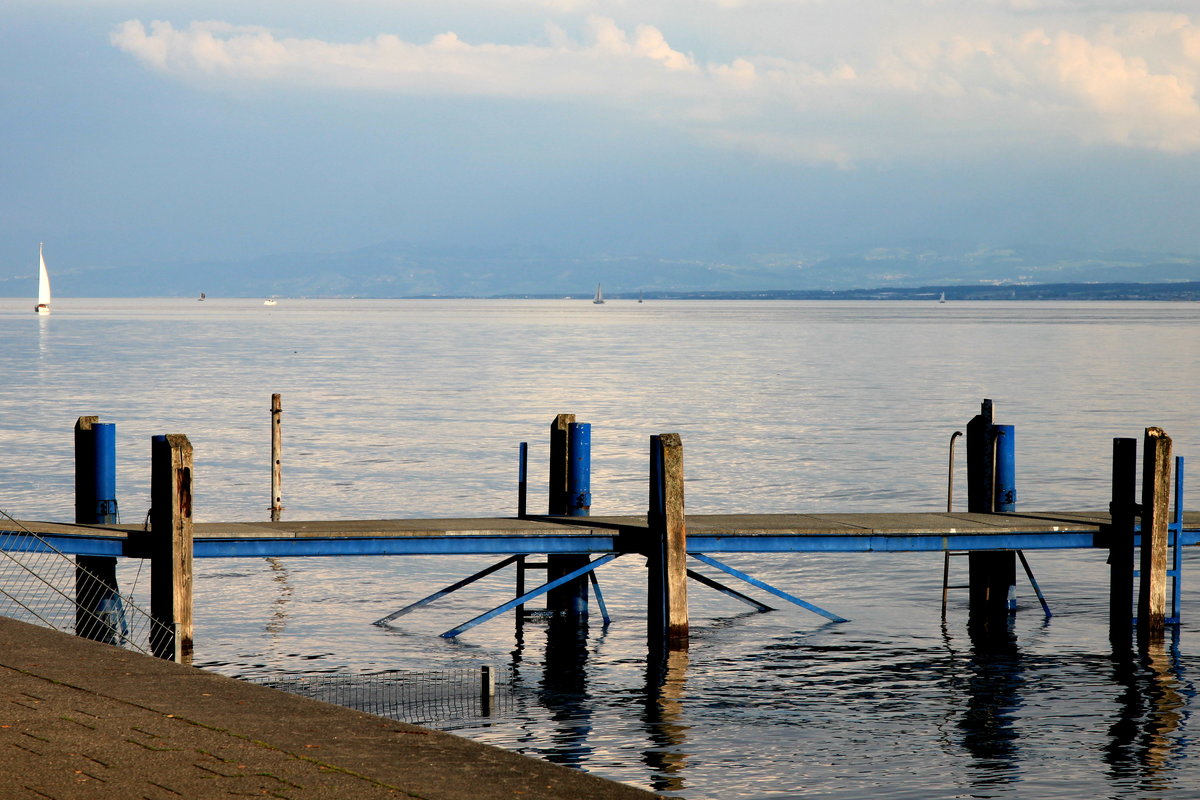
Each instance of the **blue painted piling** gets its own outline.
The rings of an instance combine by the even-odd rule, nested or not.
[[[1015,509],[1015,459],[1012,450],[1002,449],[1015,443],[1012,426],[996,426],[993,421],[994,409],[991,399],[984,399],[981,405],[981,412],[967,424],[968,511],[972,513],[997,513],[997,498],[1002,499],[998,462],[1004,462],[1003,467],[1008,474],[1003,490],[1011,495],[1011,505]],[[1014,551],[973,552],[969,553],[969,615],[972,623],[988,626],[997,621],[1003,622],[1009,612],[1015,609],[1016,556]],[[998,435],[1001,429],[1008,429],[1008,435]]]
[[[552,514],[577,517],[589,515],[591,503],[590,480],[591,425],[586,423],[576,423],[574,415],[558,415],[551,427],[551,488],[550,509]],[[580,577],[558,585],[547,593],[547,609],[557,615],[583,620],[588,615],[589,583],[585,573],[580,573]],[[552,582],[578,571],[589,563],[587,556],[565,555],[553,555],[547,557],[547,579]],[[557,488],[559,495],[557,503],[553,495]]]
[[[116,426],[111,423],[100,423],[95,415],[78,418],[75,429],[76,489],[75,522],[83,524],[114,524],[118,523],[116,488]],[[76,596],[76,633],[81,637],[116,644],[126,628],[116,577],[116,558],[105,556],[77,556],[75,584]]]

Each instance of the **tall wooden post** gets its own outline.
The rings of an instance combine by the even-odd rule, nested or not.
[[[1169,503],[1170,498],[1172,441],[1161,428],[1152,427],[1145,429],[1143,451],[1140,581],[1138,608],[1138,638],[1140,647],[1163,641],[1165,623],[1168,543]]]
[[[180,433],[152,437],[151,511],[151,615],[157,623],[152,632],[151,645],[154,655],[179,661],[190,658],[193,644],[193,527],[192,519],[193,453],[189,439]]]
[[[969,612],[973,622],[982,623],[995,619],[1005,619],[1009,609],[1009,600],[1015,589],[1016,577],[1016,560],[1014,551],[972,551],[969,555]],[[994,513],[996,509],[996,495],[995,426],[993,422],[993,402],[986,398],[981,405],[981,412],[968,423],[966,432],[968,471],[968,511],[972,513]]]
[[[651,649],[684,649],[688,647],[689,623],[687,597],[686,545],[686,523],[684,489],[683,449],[680,436],[673,433],[650,437],[650,493],[648,515],[649,542],[648,555],[647,635]]]
[[[1137,515],[1137,440],[1130,438],[1115,438],[1113,442],[1112,491],[1110,509],[1111,524],[1109,544],[1110,586],[1110,640],[1114,647],[1129,648],[1133,622],[1133,604],[1135,519]]]
[[[116,522],[115,473],[115,439],[110,425],[101,447],[107,452],[99,453],[96,433],[100,429],[99,416],[80,416],[74,428],[75,459],[75,522],[81,524],[111,524]],[[118,591],[115,556],[75,556],[76,634],[82,637],[118,645],[126,627]]]
[[[281,453],[282,449],[281,436],[281,419],[282,411],[280,394],[276,393],[272,395],[271,412],[271,458],[272,464],[271,487],[272,500],[270,509],[271,515],[271,521],[276,522],[280,520],[280,513],[283,509],[281,491],[282,474],[281,465]]]

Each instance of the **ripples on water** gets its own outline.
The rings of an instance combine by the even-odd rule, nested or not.
[[[1106,507],[1111,439],[1161,424],[1184,456],[1199,451],[1196,304],[622,303],[459,301],[282,301],[274,309],[249,301],[61,301],[51,319],[33,319],[24,300],[0,304],[5,386],[0,402],[0,507],[21,517],[68,519],[72,512],[71,424],[83,413],[118,423],[123,519],[139,520],[147,504],[149,435],[185,431],[196,447],[198,520],[264,519],[268,512],[269,393],[284,394],[285,519],[504,514],[513,512],[516,442],[531,442],[531,487],[544,483],[545,430],[554,413],[571,412],[593,424],[593,487],[596,514],[644,508],[647,436],[670,430],[683,434],[690,512],[932,510],[944,508],[946,443],[988,397],[996,400],[997,422],[1016,424],[1020,508]],[[691,648],[661,664],[645,659],[641,558],[627,555],[599,572],[615,621],[578,635],[532,619],[517,632],[510,617],[497,619],[449,642],[436,634],[496,604],[512,587],[503,571],[383,630],[369,622],[490,563],[470,558],[221,560],[197,563],[197,660],[210,669],[253,677],[320,672],[370,673],[495,665],[512,673],[513,709],[438,723],[471,737],[687,798],[958,798],[1194,797],[1200,777],[1191,751],[1196,592],[1185,591],[1185,623],[1177,645],[1148,665],[1112,651],[1106,639],[1107,569],[1101,553],[1028,554],[1056,616],[1046,623],[1031,596],[1000,641],[973,640],[965,626],[965,592],[954,593],[945,626],[939,619],[941,558],[938,554],[728,557],[734,565],[853,620],[836,626],[796,608],[760,614],[693,584]],[[141,593],[149,576],[126,563],[120,581]]]

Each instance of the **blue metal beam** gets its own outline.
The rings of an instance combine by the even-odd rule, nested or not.
[[[194,558],[396,555],[515,555],[533,552],[547,554],[599,554],[617,551],[616,534],[533,535],[374,537],[225,538],[195,539]],[[1005,534],[899,535],[817,535],[771,534],[740,536],[689,534],[688,551],[715,553],[932,552],[949,550],[1088,549],[1094,547],[1092,532],[1034,532]],[[126,556],[124,536],[40,534],[45,541],[62,553],[75,555]],[[13,551],[45,551],[21,530],[0,530],[0,536],[13,535],[4,548]],[[1179,539],[1183,546],[1200,545],[1200,529],[1184,529]]]
[[[620,553],[611,553],[591,561],[586,565],[554,580],[550,581],[527,593],[472,619],[465,623],[451,630],[441,634],[441,638],[452,638],[515,607],[539,596],[557,587],[582,576],[620,556]]]
[[[505,567],[523,557],[522,555],[514,555],[439,590],[372,623],[378,626],[385,626],[392,621],[472,583]]]
[[[785,600],[836,622],[844,622],[848,620],[789,594],[734,568],[724,564],[703,554],[689,552],[692,557],[779,597]]]
[[[689,569],[685,572],[689,577],[698,582],[736,599],[753,607],[758,611],[762,612],[774,610],[773,608],[763,603],[722,584],[719,582],[700,573]]]

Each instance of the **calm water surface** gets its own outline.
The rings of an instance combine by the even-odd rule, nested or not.
[[[285,519],[512,514],[518,441],[531,442],[531,487],[544,486],[545,430],[556,412],[592,422],[594,514],[644,510],[647,437],[669,431],[683,435],[690,512],[944,510],[946,446],[987,397],[995,400],[997,422],[1017,426],[1019,509],[1102,508],[1107,504],[1111,439],[1162,425],[1182,456],[1200,452],[1200,305],[1184,304],[675,302],[282,300],[270,309],[253,300],[61,300],[51,318],[35,318],[26,299],[0,301],[0,507],[17,517],[67,519],[73,514],[71,427],[80,414],[118,423],[119,487],[123,521],[140,521],[148,508],[149,436],[186,432],[195,446],[197,520],[265,520],[269,501],[269,398],[284,394]],[[436,634],[503,601],[513,577],[504,571],[384,630],[370,622],[489,563],[488,559],[422,557],[206,561],[197,563],[197,663],[247,677],[320,672],[368,673],[496,665],[512,673],[512,708],[492,716],[451,719],[440,724],[467,736],[684,798],[1180,798],[1200,796],[1200,756],[1192,748],[1198,594],[1185,587],[1185,621],[1176,643],[1148,663],[1109,646],[1105,623],[1107,570],[1102,552],[1029,555],[1055,614],[1048,623],[1027,596],[1007,636],[980,642],[967,634],[963,593],[954,594],[945,624],[939,614],[942,558],[938,554],[730,557],[729,562],[852,620],[836,626],[797,608],[750,614],[732,599],[692,586],[692,648],[663,663],[646,663],[641,560],[630,555],[599,571],[614,623],[578,633],[501,617],[449,642]],[[140,594],[149,579],[133,564],[122,566],[122,584]]]

